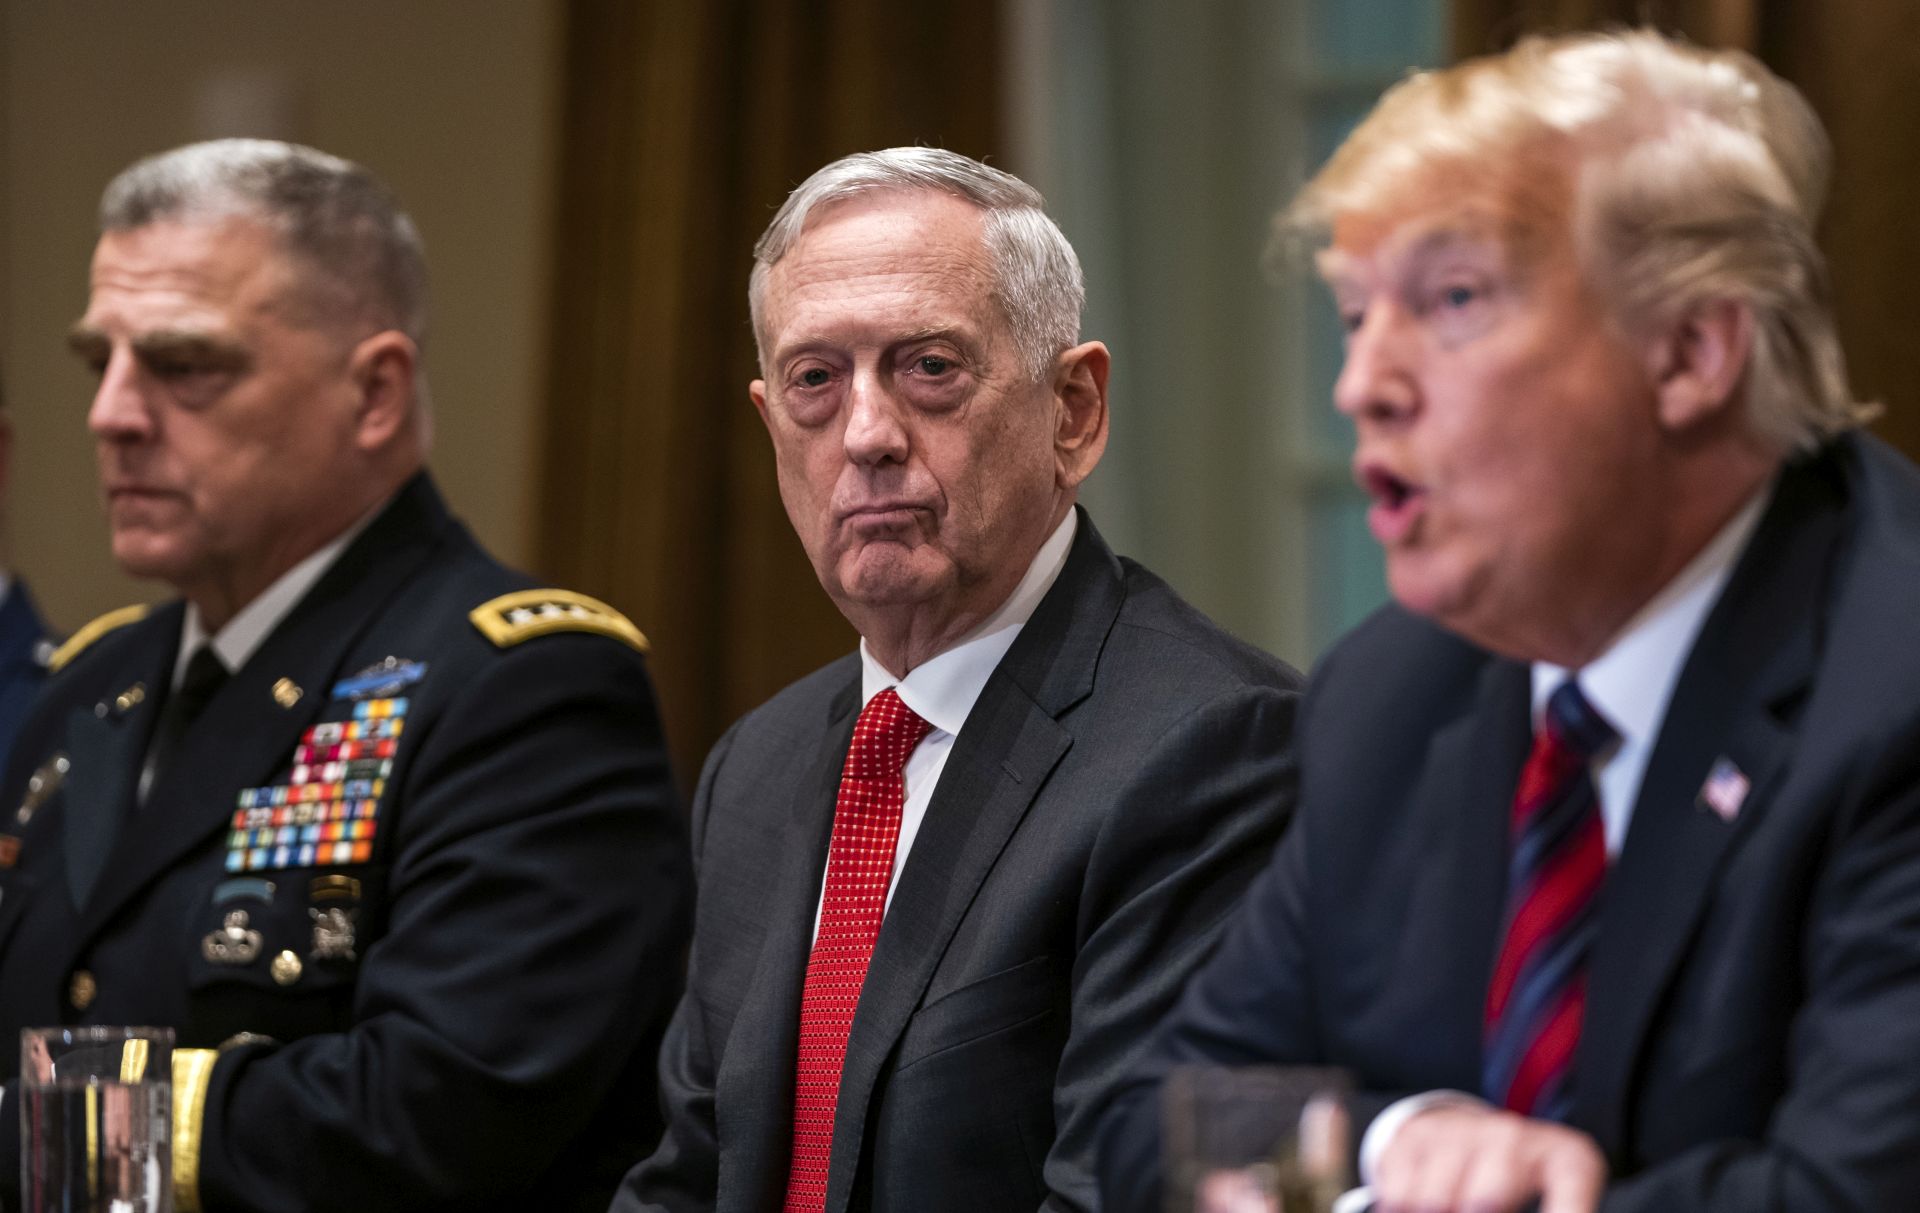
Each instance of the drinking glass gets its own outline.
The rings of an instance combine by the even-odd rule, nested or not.
[[[20,1115],[23,1213],[171,1213],[171,1057],[174,1039],[172,1029],[133,1027],[68,1027],[25,1029],[21,1035]]]
[[[1169,1213],[1331,1213],[1340,1195],[1351,1187],[1352,1133],[1347,1104],[1352,1078],[1342,1070],[1316,1067],[1235,1067],[1183,1066],[1171,1072],[1164,1088],[1163,1109]]]

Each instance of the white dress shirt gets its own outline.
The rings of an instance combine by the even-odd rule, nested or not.
[[[1077,511],[1072,508],[1040,548],[1021,580],[1000,608],[955,645],[911,670],[904,679],[897,679],[870,654],[864,639],[860,645],[862,672],[862,706],[886,688],[893,687],[905,705],[933,726],[911,754],[904,768],[905,798],[887,894],[887,907],[955,740],[985,684],[1064,567],[1077,526]],[[817,901],[814,932],[817,937],[820,909]],[[823,872],[820,898],[824,900],[825,880]]]
[[[241,609],[218,632],[209,637],[198,607],[189,601],[184,612],[180,641],[171,677],[170,692],[178,690],[192,656],[203,643],[209,643],[229,674],[237,672],[355,539],[387,505],[386,499],[331,541],[296,563]],[[143,762],[137,793],[143,803],[154,776],[154,755],[150,750]]]
[[[1617,856],[1625,840],[1640,786],[1674,689],[1697,636],[1755,530],[1772,489],[1770,482],[1743,507],[1683,570],[1633,616],[1601,654],[1578,671],[1536,661],[1532,667],[1533,720],[1537,731],[1548,698],[1568,677],[1576,675],[1587,700],[1618,733],[1618,740],[1593,759],[1592,769],[1609,860]],[[1443,1090],[1418,1094],[1395,1102],[1372,1121],[1363,1137],[1359,1160],[1362,1182],[1369,1182],[1376,1163],[1401,1125],[1415,1114],[1446,1102],[1484,1102],[1475,1094]]]

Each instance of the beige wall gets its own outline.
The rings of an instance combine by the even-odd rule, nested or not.
[[[71,629],[102,610],[165,591],[120,577],[107,560],[84,420],[90,381],[65,352],[62,334],[82,310],[98,192],[114,172],[141,155],[205,136],[243,134],[290,137],[360,161],[385,178],[405,201],[427,240],[436,303],[428,358],[438,417],[434,466],[454,506],[496,552],[509,561],[526,561],[544,336],[554,99],[560,30],[556,6],[528,0],[173,0],[152,4],[110,0],[0,0],[0,363],[17,430],[11,494],[12,562],[30,581],[56,627]]]

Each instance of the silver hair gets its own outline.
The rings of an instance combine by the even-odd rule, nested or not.
[[[1340,215],[1380,214],[1403,192],[1438,166],[1467,167],[1484,175],[1510,164],[1536,175],[1553,171],[1555,151],[1573,158],[1576,232],[1586,269],[1628,332],[1665,324],[1709,300],[1733,300],[1752,312],[1755,336],[1745,378],[1747,420],[1753,433],[1781,451],[1807,449],[1877,413],[1852,396],[1831,311],[1826,265],[1812,235],[1828,178],[1829,147],[1816,115],[1798,92],[1747,54],[1696,48],[1646,30],[1527,37],[1509,52],[1414,76],[1391,89],[1281,217],[1282,231],[1319,239]]]
[[[983,238],[995,276],[995,296],[1005,312],[1026,373],[1036,382],[1047,377],[1056,355],[1078,342],[1085,295],[1083,276],[1075,251],[1045,210],[1043,196],[1025,181],[962,155],[933,147],[900,147],[845,156],[818,170],[790,194],[756,244],[748,300],[763,365],[768,341],[764,326],[764,301],[769,273],[799,239],[814,209],[873,191],[931,191],[955,195],[984,212]]]
[[[237,216],[258,220],[274,232],[285,248],[350,298],[352,307],[368,322],[402,331],[418,345],[425,343],[428,303],[424,248],[416,227],[385,184],[361,166],[311,148],[284,142],[253,139],[223,139],[187,145],[141,160],[118,175],[102,194],[99,219],[102,232],[126,231],[166,220],[208,221]]]

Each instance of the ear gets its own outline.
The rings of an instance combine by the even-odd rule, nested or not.
[[[766,384],[764,379],[755,379],[749,383],[749,395],[754,407],[762,422],[771,432],[771,426],[768,414]]]
[[[1057,486],[1068,491],[1076,488],[1096,466],[1104,451],[1109,428],[1108,391],[1110,355],[1103,343],[1094,340],[1076,346],[1057,357],[1051,386],[1057,407],[1054,440]]]
[[[357,443],[365,452],[383,449],[415,420],[416,393],[415,378],[419,352],[413,340],[397,330],[385,330],[361,341],[350,356],[350,374],[356,392],[355,429]]]
[[[1741,386],[1752,349],[1753,316],[1747,305],[1733,300],[1715,298],[1695,306],[1657,332],[1647,356],[1657,397],[1659,422],[1668,430],[1681,431],[1724,414]]]

